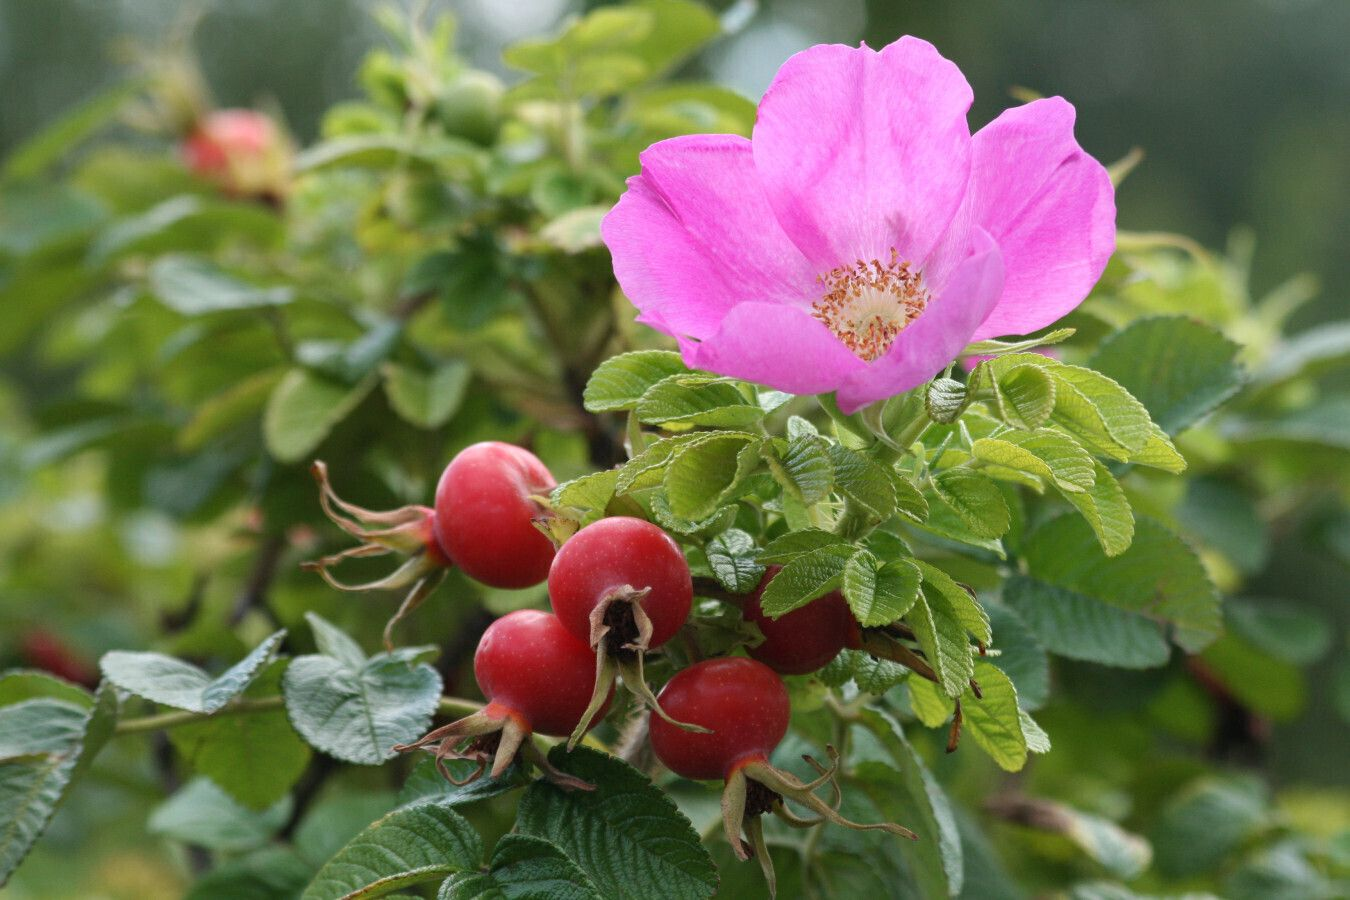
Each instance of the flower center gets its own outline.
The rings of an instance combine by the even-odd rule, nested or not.
[[[852,266],[840,266],[817,278],[825,289],[824,295],[814,303],[812,315],[826,325],[852,353],[869,363],[885,354],[901,331],[920,315],[930,300],[930,295],[923,283],[922,273],[911,268],[910,262],[899,262],[897,250],[891,248],[889,262],[857,260]]]

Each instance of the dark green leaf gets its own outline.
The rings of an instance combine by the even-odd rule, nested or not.
[[[303,900],[365,899],[383,896],[410,886],[441,880],[456,873],[476,869],[483,855],[481,839],[472,826],[450,807],[433,801],[422,801],[396,810],[371,824],[323,866],[303,894]]]
[[[437,895],[437,900],[597,900],[601,896],[584,872],[573,863],[560,848],[546,840],[521,834],[509,834],[501,839],[494,850],[489,871],[478,873],[462,873],[453,875],[443,883]]]
[[[841,586],[847,564],[853,553],[851,546],[826,546],[795,557],[786,563],[780,572],[771,580],[761,596],[761,606],[764,613],[772,618],[778,618]]]
[[[667,377],[688,372],[678,353],[652,350],[631,352],[612,357],[600,365],[591,376],[584,391],[584,407],[590,412],[601,412],[634,409],[648,389]]]
[[[550,752],[550,761],[566,772],[596,785],[596,791],[565,790],[545,781],[536,781],[526,792],[518,809],[517,828],[520,833],[545,839],[559,846],[590,877],[602,897],[610,898],[657,896],[674,900],[712,897],[718,885],[717,871],[689,821],[678,811],[668,796],[637,771],[613,757],[582,747],[568,755],[560,746]]]
[[[149,272],[149,285],[154,296],[167,306],[185,316],[281,306],[294,300],[294,290],[286,286],[260,287],[242,281],[224,272],[206,260],[183,256],[167,256],[156,260]]]
[[[738,529],[728,529],[709,541],[704,549],[713,575],[724,588],[733,593],[740,594],[748,593],[757,586],[766,568],[755,560],[756,549],[753,538],[747,533]]]

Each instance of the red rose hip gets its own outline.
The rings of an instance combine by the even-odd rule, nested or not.
[[[780,570],[780,566],[769,566],[759,585],[744,599],[743,618],[757,625],[764,636],[763,642],[748,649],[749,655],[783,674],[805,674],[817,671],[834,659],[840,650],[857,642],[854,636],[858,626],[842,594],[835,590],[775,619],[764,613],[761,604],[763,592]]]
[[[479,777],[490,762],[494,778],[506,770],[519,752],[560,785],[589,789],[593,787],[553,768],[529,737],[534,733],[563,736],[574,731],[587,708],[592,691],[595,658],[589,648],[571,635],[551,613],[534,610],[518,610],[492,622],[481,638],[474,657],[475,680],[488,702],[481,710],[450,724],[433,730],[413,744],[395,746],[400,751],[429,748],[434,754],[438,768],[447,779],[454,781],[444,764],[446,758],[468,758],[480,764],[469,780]]]
[[[584,527],[564,543],[554,559],[548,575],[548,590],[553,610],[568,631],[591,647],[596,656],[596,673],[591,712],[592,716],[618,674],[622,672],[624,685],[655,710],[657,714],[671,722],[645,683],[643,668],[645,652],[665,644],[685,624],[693,601],[692,577],[681,549],[662,529],[642,519],[613,516]],[[570,744],[574,745],[591,719],[587,716],[572,735]]]
[[[515,589],[537,585],[547,578],[555,550],[552,541],[533,524],[546,512],[532,497],[547,495],[557,482],[537,456],[522,448],[499,442],[483,442],[471,446],[458,453],[442,474],[435,495],[435,526],[439,541],[456,565],[472,578],[493,587]]]

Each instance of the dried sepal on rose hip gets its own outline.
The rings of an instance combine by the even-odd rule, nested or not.
[[[316,572],[331,586],[342,591],[409,590],[397,612],[386,625],[384,639],[386,647],[392,647],[392,631],[395,625],[420,605],[441,582],[452,563],[436,536],[434,511],[430,507],[411,505],[388,511],[369,510],[343,500],[332,488],[326,464],[316,460],[310,469],[320,487],[320,503],[327,517],[360,543],[341,552],[303,563],[302,569]],[[393,553],[408,558],[386,577],[360,584],[351,584],[338,580],[331,569],[348,559],[381,556]]]
[[[675,718],[705,726],[703,734],[683,730],[653,717],[648,737],[656,757],[674,773],[695,780],[725,780],[722,809],[725,833],[739,859],[758,858],[772,889],[774,884],[772,865],[765,845],[760,815],[772,813],[793,827],[812,827],[827,822],[858,830],[882,830],[911,839],[918,839],[912,831],[894,823],[860,824],[844,818],[837,809],[841,794],[837,781],[839,758],[833,748],[828,748],[831,763],[827,768],[809,757],[804,757],[821,775],[808,783],[770,764],[768,758],[787,733],[790,715],[789,695],[780,677],[767,666],[750,658],[728,657],[699,662],[677,673],[660,693],[660,703]],[[788,800],[814,813],[814,817],[801,817],[787,808]],[[828,785],[833,793],[832,803],[819,798],[815,792]]]
[[[782,674],[810,674],[831,662],[844,647],[856,647],[859,636],[859,627],[841,592],[834,591],[774,619],[762,610],[762,596],[771,581],[781,570],[781,566],[774,565],[767,568],[759,584],[742,602],[742,615],[745,621],[756,624],[765,640],[747,650],[749,655]]]
[[[388,511],[371,511],[342,500],[331,487],[325,463],[315,462],[311,470],[320,486],[321,505],[329,518],[362,543],[353,548],[304,564],[305,569],[318,572],[329,584],[343,591],[393,590],[410,588],[406,598],[385,629],[385,644],[392,645],[392,627],[416,609],[443,579],[451,565],[484,584],[500,588],[524,588],[544,581],[554,554],[554,545],[535,525],[550,513],[539,501],[556,483],[545,465],[529,451],[501,442],[483,442],[464,449],[447,465],[438,484],[434,508],[415,504]],[[329,571],[345,559],[390,554],[403,554],[409,559],[387,577],[354,586],[340,581]]]
[[[662,529],[644,520],[630,517],[614,517],[600,520],[581,529],[558,550],[548,575],[548,591],[554,612],[567,630],[590,647],[594,654],[594,687],[590,706],[568,742],[573,747],[593,719],[619,674],[625,687],[654,710],[658,717],[679,728],[702,729],[671,719],[645,682],[644,654],[668,642],[686,622],[691,608],[693,592],[691,572],[680,548]]]
[[[481,637],[474,659],[474,677],[488,702],[481,710],[434,730],[415,742],[393,748],[401,752],[423,749],[433,753],[439,772],[454,784],[467,784],[489,770],[493,778],[501,775],[519,755],[539,768],[546,778],[564,787],[591,790],[595,787],[554,768],[530,738],[535,733],[559,737],[570,735],[582,719],[592,692],[593,657],[589,648],[571,635],[551,613],[535,610],[519,610],[494,621]],[[456,758],[474,760],[479,766],[467,779],[454,779],[443,761]],[[611,697],[604,697],[601,712],[607,707]]]

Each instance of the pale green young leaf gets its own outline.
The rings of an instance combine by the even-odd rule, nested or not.
[[[1095,447],[1109,447],[1113,444],[1120,449],[1110,455],[1125,461],[1132,453],[1142,450],[1152,434],[1152,422],[1145,407],[1116,382],[1101,373],[1080,367],[1058,364],[1050,371],[1057,383],[1053,420],[1077,436],[1091,440]]]
[[[865,627],[875,627],[890,624],[905,616],[917,600],[920,578],[915,561],[904,559],[883,563],[868,551],[859,551],[848,560],[843,575],[842,592],[858,622]]]
[[[1074,335],[1075,328],[1059,328],[1040,336],[1011,342],[995,340],[983,340],[968,345],[962,352],[962,356],[984,356],[1026,352],[1034,349],[1059,343]]]
[[[1177,474],[1184,472],[1187,468],[1187,463],[1184,457],[1180,454],[1171,440],[1161,428],[1154,423],[1149,438],[1141,450],[1130,455],[1130,463],[1146,466]]]
[[[1038,429],[1034,431],[1007,431],[994,438],[981,438],[973,442],[971,452],[974,457],[987,463],[1026,472],[1053,484],[1063,492],[1082,492],[1090,489],[1095,481],[1094,461],[1091,455],[1067,434],[1050,429]]]
[[[742,530],[733,528],[725,531],[715,537],[705,545],[704,550],[714,576],[723,587],[732,593],[741,594],[747,593],[757,586],[765,571],[765,566],[756,561],[757,548],[751,535]]]
[[[964,720],[964,732],[1004,770],[1014,772],[1023,768],[1027,760],[1028,744],[1022,725],[1022,715],[1018,707],[1016,690],[1007,675],[985,659],[975,662],[974,678],[980,686],[982,697],[978,700],[972,695],[966,697],[962,704]]]
[[[799,555],[788,561],[768,585],[760,598],[763,612],[772,618],[777,618],[800,607],[821,596],[839,588],[842,584],[845,569],[854,551],[850,545],[828,546]]]
[[[954,711],[954,702],[941,687],[926,679],[916,677],[908,680],[911,706],[916,716],[923,725],[934,728],[942,725],[950,719]]]
[[[816,435],[804,434],[789,438],[786,442],[766,442],[762,445],[761,450],[773,476],[785,490],[791,491],[803,504],[811,505],[825,498],[833,488],[834,472],[826,441]]]
[[[830,459],[833,465],[835,489],[868,511],[878,522],[888,519],[896,512],[896,488],[892,478],[882,466],[863,454],[836,444],[829,448]]]
[[[928,518],[929,512],[928,502],[920,490],[909,477],[889,467],[887,471],[890,476],[896,495],[896,512],[903,517],[915,523],[922,523]]]
[[[759,462],[758,452],[759,440],[751,436],[735,433],[719,433],[680,448],[666,469],[663,482],[672,513],[683,518],[697,520],[710,516],[729,499]]]
[[[951,378],[937,378],[930,383],[925,393],[925,408],[928,415],[935,423],[949,423],[956,420],[966,405],[967,399],[966,385]]]
[[[974,671],[971,649],[966,636],[966,629],[958,612],[940,591],[922,591],[905,619],[913,630],[924,655],[940,680],[942,688],[949,697],[956,698],[963,694]]]
[[[621,474],[620,469],[610,469],[582,476],[559,485],[551,492],[551,500],[558,507],[602,512],[614,497]]]
[[[693,427],[744,428],[754,426],[763,419],[764,411],[755,400],[748,399],[736,385],[719,380],[705,380],[689,375],[673,375],[650,387],[642,396],[636,407],[636,413],[640,421],[659,425],[669,430],[685,430]]]
[[[942,595],[964,628],[980,642],[986,645],[992,643],[989,615],[966,587],[957,582],[946,572],[932,564],[921,560],[914,560],[921,575],[923,583],[930,589]],[[932,596],[926,592],[924,596]]]
[[[1000,373],[993,385],[995,402],[1000,414],[1006,422],[1020,428],[1038,428],[1048,420],[1055,406],[1058,390],[1056,381],[1042,365],[1022,364],[1010,367]]]
[[[1085,492],[1063,492],[1064,497],[1077,508],[1094,532],[1103,551],[1109,556],[1116,556],[1124,552],[1129,547],[1134,535],[1134,517],[1132,509],[1120,485],[1107,467],[1094,458],[1093,463],[1095,473],[1094,484]]]
[[[599,366],[591,376],[584,391],[583,400],[586,409],[591,412],[604,412],[635,409],[646,391],[665,378],[688,371],[678,353],[667,351],[649,350],[626,353],[609,358]]]
[[[996,539],[1007,533],[1011,523],[1010,513],[1002,494],[990,479],[969,468],[962,467],[939,471],[931,481],[938,496],[956,515],[975,538]]]
[[[817,529],[804,529],[785,533],[772,540],[757,557],[757,561],[767,564],[784,564],[802,555],[828,547],[835,547],[844,555],[849,555],[852,551],[852,545],[833,533]]]

